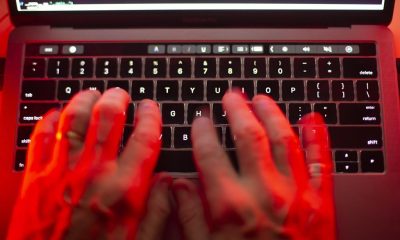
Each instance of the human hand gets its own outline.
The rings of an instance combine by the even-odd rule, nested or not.
[[[307,154],[305,158],[298,139],[279,108],[271,99],[265,96],[256,96],[252,102],[252,112],[243,96],[237,93],[231,92],[224,95],[223,102],[235,141],[240,173],[235,172],[218,140],[212,121],[204,117],[196,119],[192,128],[192,136],[193,150],[201,184],[199,189],[191,182],[185,179],[176,180],[172,186],[178,205],[178,212],[184,236],[186,240],[217,239],[329,239],[335,239],[335,223],[332,193],[332,165],[326,128],[323,124],[322,118],[315,114],[307,116],[302,120],[303,146]]]
[[[36,125],[28,152],[27,164],[22,189],[14,211],[8,237],[13,240],[24,239],[91,239],[95,238],[134,239],[138,229],[139,221],[144,212],[160,147],[161,119],[157,104],[149,100],[142,101],[136,114],[135,129],[120,157],[117,157],[125,120],[125,113],[129,100],[128,94],[120,89],[110,89],[101,96],[98,92],[84,91],[75,96],[61,113],[54,111],[50,113]],[[171,181],[166,177],[159,177],[160,181],[156,181],[151,199],[159,199],[159,195],[165,196],[168,189],[164,183]],[[147,221],[150,226],[162,227],[160,223],[151,219]]]

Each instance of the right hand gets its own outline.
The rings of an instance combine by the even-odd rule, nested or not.
[[[245,100],[239,93],[230,92],[225,95],[223,102],[233,134],[236,138],[235,142],[240,172],[236,172],[231,165],[229,159],[219,141],[211,119],[203,117],[196,119],[193,124],[192,133],[193,150],[200,181],[200,189],[187,179],[176,180],[172,186],[178,205],[178,215],[181,221],[184,238],[189,240],[218,239],[335,239],[335,223],[332,193],[332,165],[326,129],[319,115],[311,115],[303,119],[303,147],[307,153],[305,158],[297,137],[283,114],[274,101],[265,96],[256,96],[252,102],[252,111]]]

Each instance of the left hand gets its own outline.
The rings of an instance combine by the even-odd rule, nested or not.
[[[135,129],[119,158],[118,153],[125,120],[125,112],[130,99],[128,94],[120,89],[110,89],[102,95],[94,91],[85,91],[76,95],[62,112],[53,111],[37,124],[32,137],[32,142],[29,146],[27,164],[22,190],[14,211],[8,237],[9,240],[28,239],[84,239],[107,238],[118,239],[135,238],[139,227],[139,221],[144,213],[147,199],[152,184],[153,172],[160,149],[161,119],[160,112],[156,103],[149,100],[142,100],[136,113]],[[158,205],[165,203],[168,192],[167,180],[163,177],[160,181],[156,181],[151,199],[161,199]],[[163,220],[162,216],[160,219],[146,221],[161,229]],[[146,231],[140,231],[146,236]],[[150,240],[154,237],[145,237]]]

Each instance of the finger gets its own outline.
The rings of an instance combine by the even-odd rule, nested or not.
[[[204,186],[207,195],[218,195],[226,182],[237,183],[237,176],[229,160],[218,139],[216,131],[212,122],[209,118],[203,117],[195,119],[192,125],[192,136],[193,152],[196,166],[199,173],[200,180]]]
[[[208,227],[204,215],[203,207],[195,185],[188,180],[184,179],[179,179],[173,182],[172,187],[175,199],[176,199],[178,207],[178,217],[180,225],[182,230],[183,238],[187,240],[197,240],[210,239],[209,234]]]
[[[323,118],[317,113],[312,113],[304,117],[301,122],[304,125],[302,133],[303,137],[303,145],[306,151],[306,159],[309,166],[310,178],[309,185],[313,191],[310,191],[315,195],[312,194],[314,202],[317,202],[314,207],[316,208],[314,216],[309,223],[314,228],[312,229],[319,229],[313,233],[314,238],[317,239],[324,238],[321,236],[332,236],[328,239],[335,239],[335,234],[336,230],[335,225],[335,215],[333,197],[333,176],[332,178],[333,163],[331,156],[329,145],[329,140],[326,127],[324,124]]]
[[[91,118],[87,135],[84,147],[84,151],[81,159],[79,163],[79,167],[89,169],[103,166],[102,163],[104,163],[115,160],[118,152],[120,141],[124,126],[126,109],[130,100],[129,95],[122,89],[118,88],[114,88],[106,91],[100,99],[98,100],[93,108],[93,113]]]
[[[50,163],[53,152],[53,149],[56,139],[57,126],[60,114],[60,112],[55,110],[47,113],[36,125],[34,130],[32,134],[31,141],[28,148],[28,154],[27,158],[26,169],[22,191],[25,192],[27,186],[36,175],[42,173],[47,168],[49,163]]]
[[[306,161],[308,165],[311,178],[311,184],[315,190],[323,192],[327,191],[331,193],[332,178],[331,174],[333,169],[333,164],[330,151],[329,144],[328,136],[326,127],[322,118],[319,114],[314,113],[305,116],[302,121],[304,125],[303,130],[303,145],[306,152]]]
[[[255,177],[259,179],[266,174],[271,173],[275,171],[275,167],[271,158],[271,156],[268,139],[263,128],[250,109],[246,101],[240,93],[232,92],[228,92],[223,99],[223,105],[226,110],[230,126],[231,126],[232,138],[235,138],[236,151],[239,161],[240,173],[251,178]]]
[[[39,173],[45,169],[48,165],[51,159],[53,147],[55,143],[56,138],[57,126],[60,114],[60,112],[56,110],[47,113],[36,125],[32,134],[31,141],[28,148],[28,155],[26,167],[26,173],[32,173],[34,172]]]
[[[157,104],[150,100],[143,100],[139,105],[136,116],[136,126],[126,145],[124,150],[121,155],[119,163],[119,171],[122,178],[126,178],[128,182],[137,183],[141,183],[143,188],[147,188],[155,167],[159,153],[161,144],[160,138],[161,134],[161,115]]]
[[[50,170],[54,175],[60,175],[69,167],[75,165],[82,149],[93,106],[100,96],[100,93],[96,91],[86,91],[76,94],[61,114],[57,134],[56,136],[57,140],[52,160]]]
[[[171,206],[169,200],[169,189],[172,183],[172,178],[165,174],[161,174],[163,175],[156,176],[156,180],[149,197],[147,205],[147,210],[146,214],[141,222],[136,239],[141,240],[159,240],[163,235],[168,218],[171,212]]]
[[[274,161],[278,170],[287,176],[293,175],[298,182],[307,182],[306,167],[303,158],[303,154],[300,148],[299,140],[293,131],[288,121],[282,113],[280,109],[272,99],[264,95],[257,95],[253,100],[253,105],[255,113],[260,120],[268,136]]]

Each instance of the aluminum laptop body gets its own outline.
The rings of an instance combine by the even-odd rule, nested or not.
[[[88,77],[75,78],[70,76],[50,78],[47,71],[41,76],[35,76],[39,62],[30,60],[43,58],[45,69],[50,68],[50,59],[60,57],[69,59],[69,67],[71,71],[74,58],[83,56],[98,58],[111,52],[119,65],[124,58],[142,56],[186,57],[194,61],[196,57],[236,57],[243,61],[247,58],[266,58],[265,75],[258,80],[254,78],[254,88],[263,80],[276,80],[281,88],[286,78],[272,77],[272,61],[276,58],[289,58],[291,78],[295,73],[294,58],[315,58],[317,71],[314,79],[328,81],[330,87],[328,101],[338,107],[335,114],[341,114],[348,99],[334,99],[334,82],[345,80],[353,86],[355,94],[350,102],[360,104],[363,110],[379,109],[372,118],[367,111],[361,119],[348,121],[340,116],[331,128],[344,125],[351,128],[357,125],[373,128],[379,132],[379,138],[369,137],[368,131],[358,129],[353,135],[366,136],[364,140],[350,135],[342,138],[333,136],[336,146],[332,153],[336,164],[334,197],[337,216],[337,239],[398,239],[400,235],[400,109],[392,32],[386,27],[391,20],[394,1],[386,0],[343,1],[272,1],[205,1],[198,3],[186,1],[145,1],[126,5],[103,1],[96,5],[96,1],[87,1],[81,5],[72,1],[56,5],[43,1],[25,1],[9,0],[11,17],[16,27],[9,39],[0,124],[0,181],[2,187],[0,201],[0,239],[5,237],[10,216],[22,180],[24,163],[21,159],[21,152],[25,151],[28,137],[21,139],[23,130],[32,126],[38,116],[26,117],[24,107],[39,106],[61,99],[59,93],[53,93],[54,100],[37,101],[25,90],[25,86],[31,86],[29,81],[49,81],[55,84],[55,92],[61,81],[79,81],[80,87]],[[339,76],[323,78],[318,66],[320,59],[332,59],[340,61]],[[364,101],[357,89],[360,85],[362,89],[364,79],[378,87],[376,99]],[[369,65],[365,69],[355,64],[356,73],[345,64],[354,58],[363,58],[361,62]],[[134,78],[126,77],[130,88],[135,81],[144,79],[146,68],[141,66],[142,76]],[[284,102],[284,89],[280,88],[278,100],[286,104],[288,116],[291,103]],[[375,154],[380,165],[376,166],[375,158],[370,157],[365,164],[364,152]],[[193,173],[172,171],[174,176],[194,177]],[[305,96],[304,102],[314,108],[315,104]],[[342,160],[352,153],[356,153],[356,159]],[[371,57],[376,60],[375,68],[370,70]],[[112,80],[125,79],[121,72]],[[307,82],[314,80],[307,77],[298,77]],[[342,142],[352,146],[343,150]],[[230,87],[236,81],[228,78]],[[179,87],[184,80],[178,79]],[[217,74],[217,79],[225,79]],[[205,83],[211,79],[202,79]],[[99,47],[95,44],[106,44]],[[114,50],[106,51],[107,47]]]

